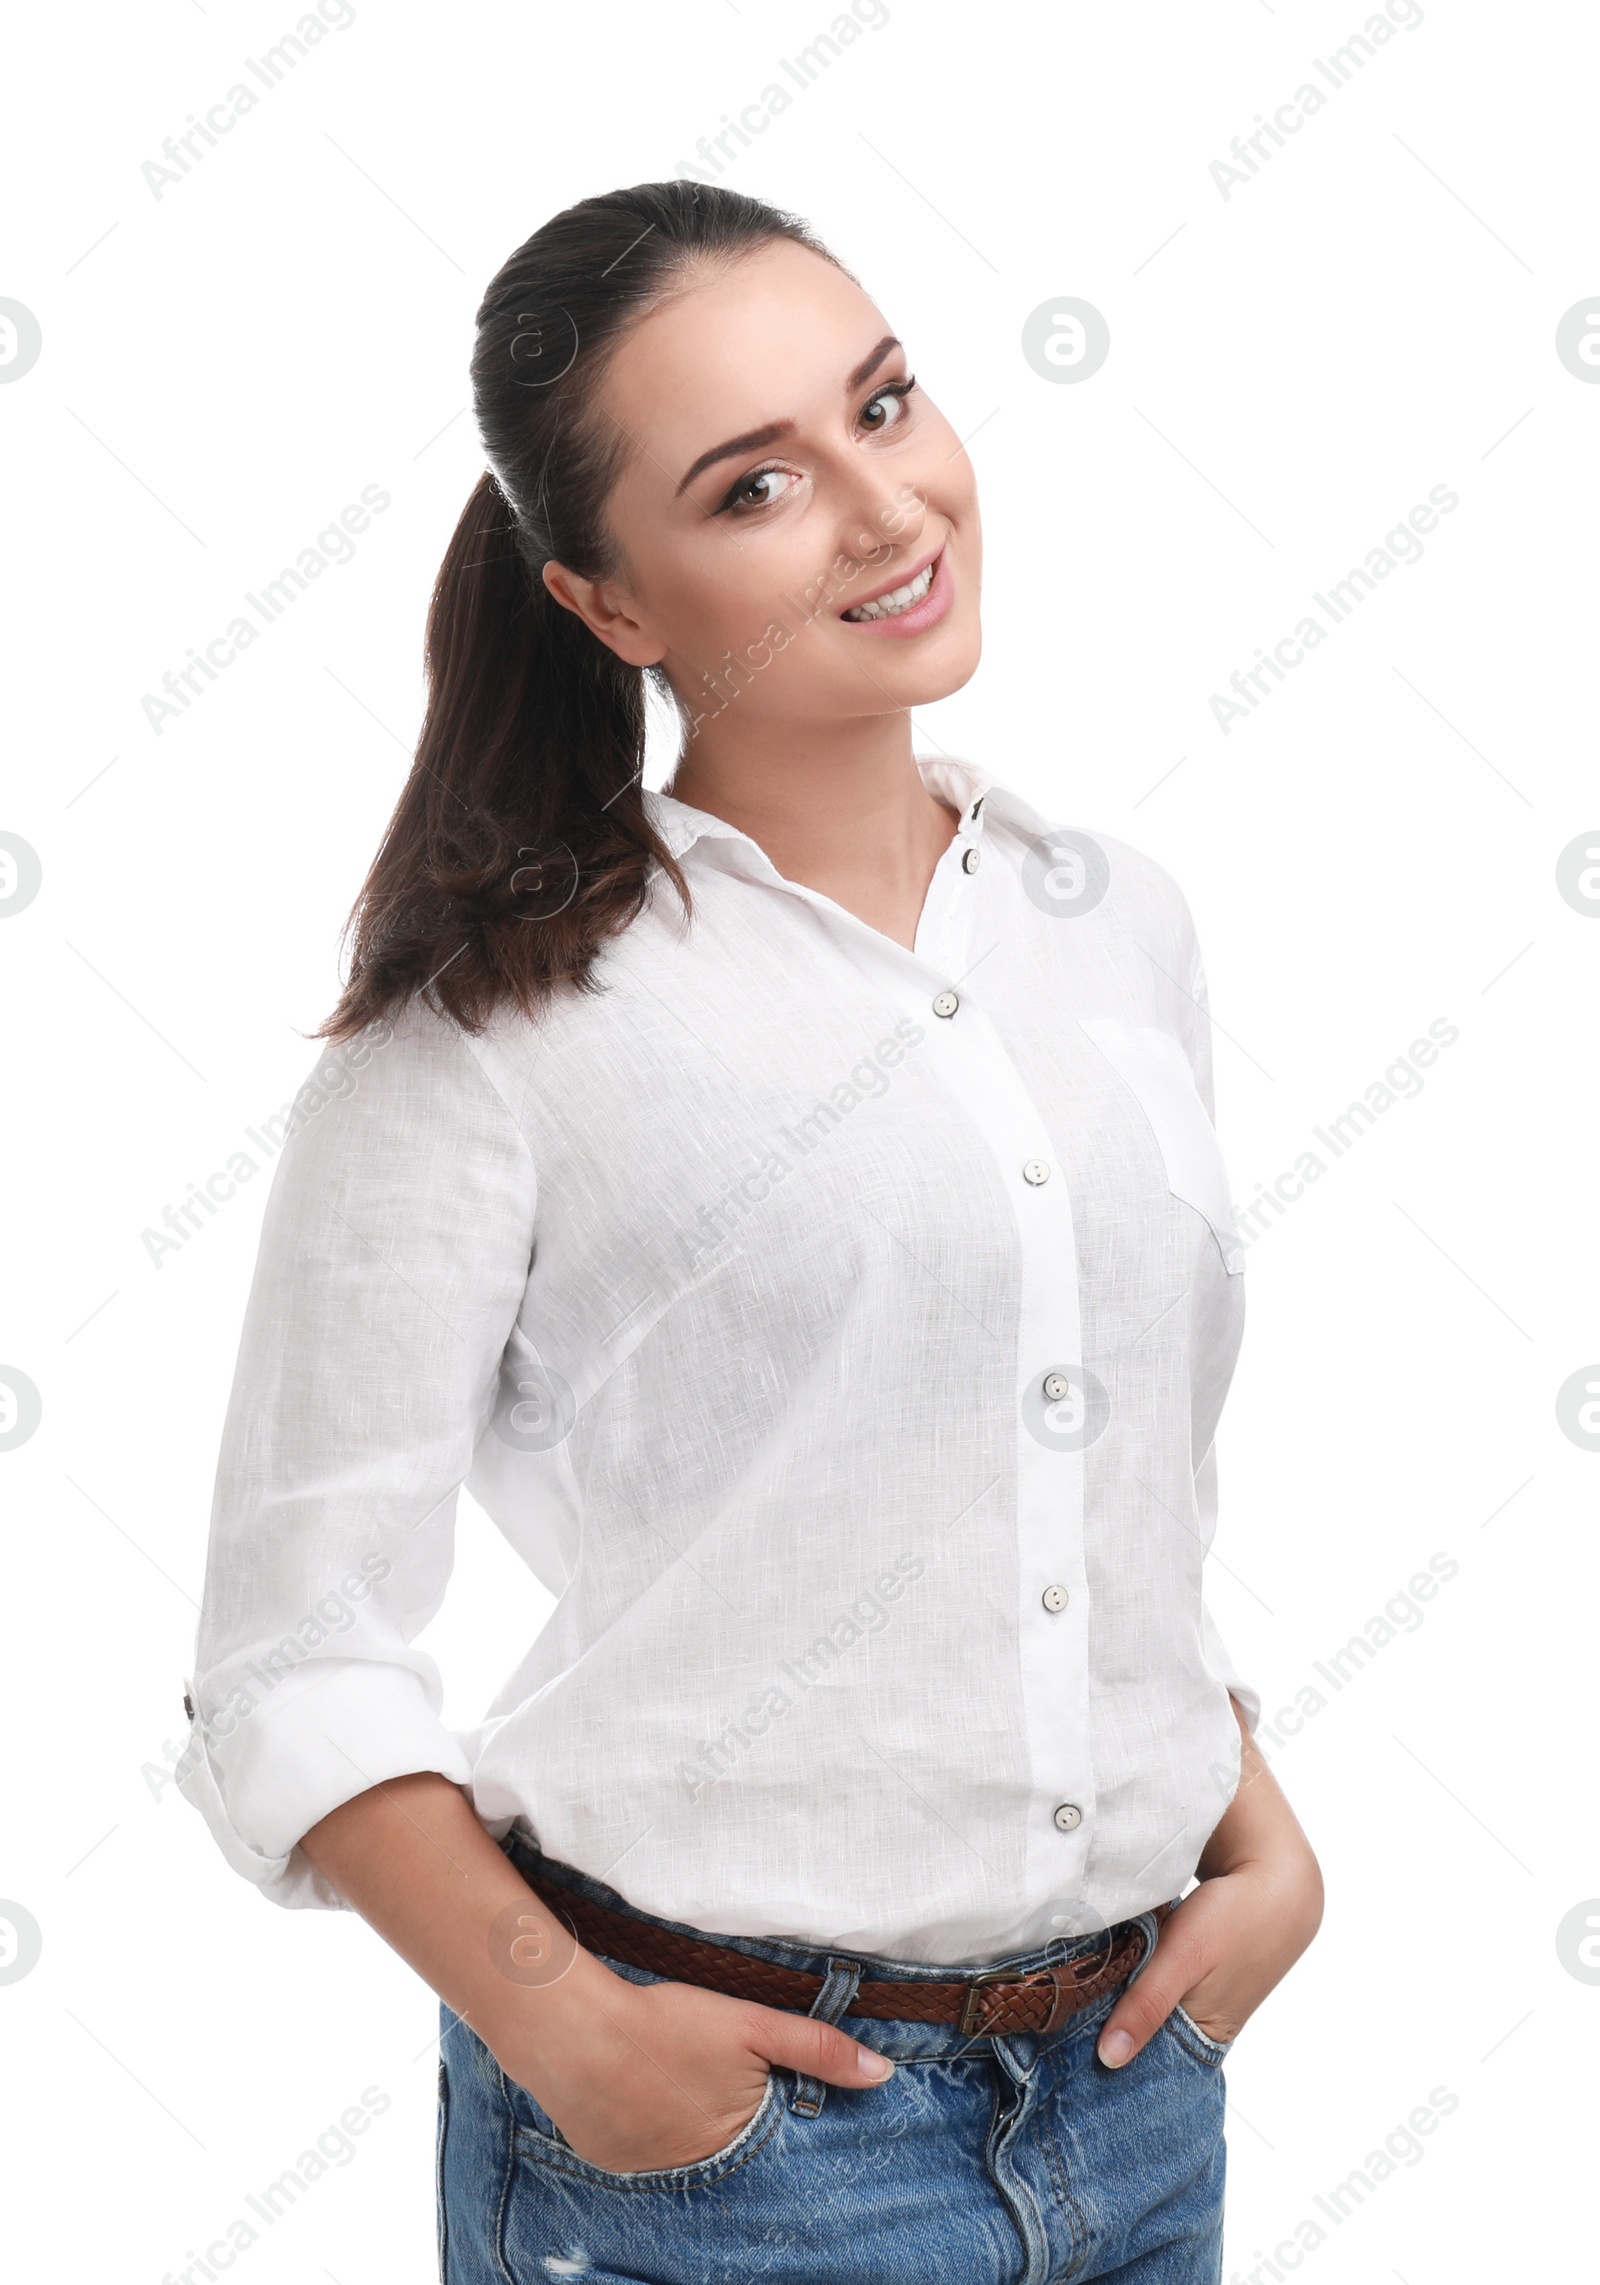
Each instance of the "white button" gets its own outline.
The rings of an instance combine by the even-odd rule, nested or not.
[[[1062,1804],[1055,1809],[1053,1820],[1055,1825],[1061,1832],[1072,1832],[1082,1823],[1082,1813],[1075,1804]]]
[[[1049,1179],[1051,1170],[1048,1161],[1036,1158],[1025,1162],[1022,1170],[1026,1181],[1032,1185],[1040,1185]]]
[[[963,870],[970,875],[977,871],[981,862],[981,852],[975,847],[969,847],[964,853],[962,861]]]
[[[1042,1592],[1042,1602],[1047,1611],[1055,1613],[1066,1607],[1069,1599],[1068,1590],[1062,1585],[1052,1583]]]
[[[952,990],[943,990],[932,1001],[933,1013],[942,1018],[952,1018],[959,1006],[959,996]]]
[[[1071,1387],[1070,1381],[1060,1374],[1052,1373],[1043,1378],[1043,1393],[1052,1403],[1057,1402],[1069,1394]]]

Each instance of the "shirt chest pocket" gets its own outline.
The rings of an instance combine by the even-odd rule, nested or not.
[[[1217,1136],[1196,1088],[1186,1054],[1177,1038],[1158,1026],[1138,1024],[1118,1017],[1079,1018],[1079,1025],[1135,1095],[1155,1137],[1170,1191],[1204,1216],[1214,1235],[1223,1261],[1230,1275],[1244,1271],[1244,1251],[1234,1217],[1227,1174]]]

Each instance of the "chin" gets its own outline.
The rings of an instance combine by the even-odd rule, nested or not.
[[[972,679],[982,658],[982,629],[975,620],[970,628],[964,627],[954,633],[940,655],[924,661],[907,661],[905,665],[902,704],[913,706],[931,704],[960,690]]]

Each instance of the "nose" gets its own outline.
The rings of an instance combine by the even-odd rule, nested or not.
[[[842,552],[866,567],[881,567],[890,561],[897,549],[908,556],[919,547],[928,501],[916,486],[903,481],[893,486],[864,474],[864,482],[841,531]]]

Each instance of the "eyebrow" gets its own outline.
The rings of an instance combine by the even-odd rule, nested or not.
[[[701,455],[689,469],[678,485],[675,497],[681,495],[694,480],[707,469],[722,461],[759,450],[794,432],[797,424],[789,417],[764,425],[725,442]],[[852,394],[875,372],[891,351],[902,346],[897,336],[885,336],[845,379],[844,394]]]

